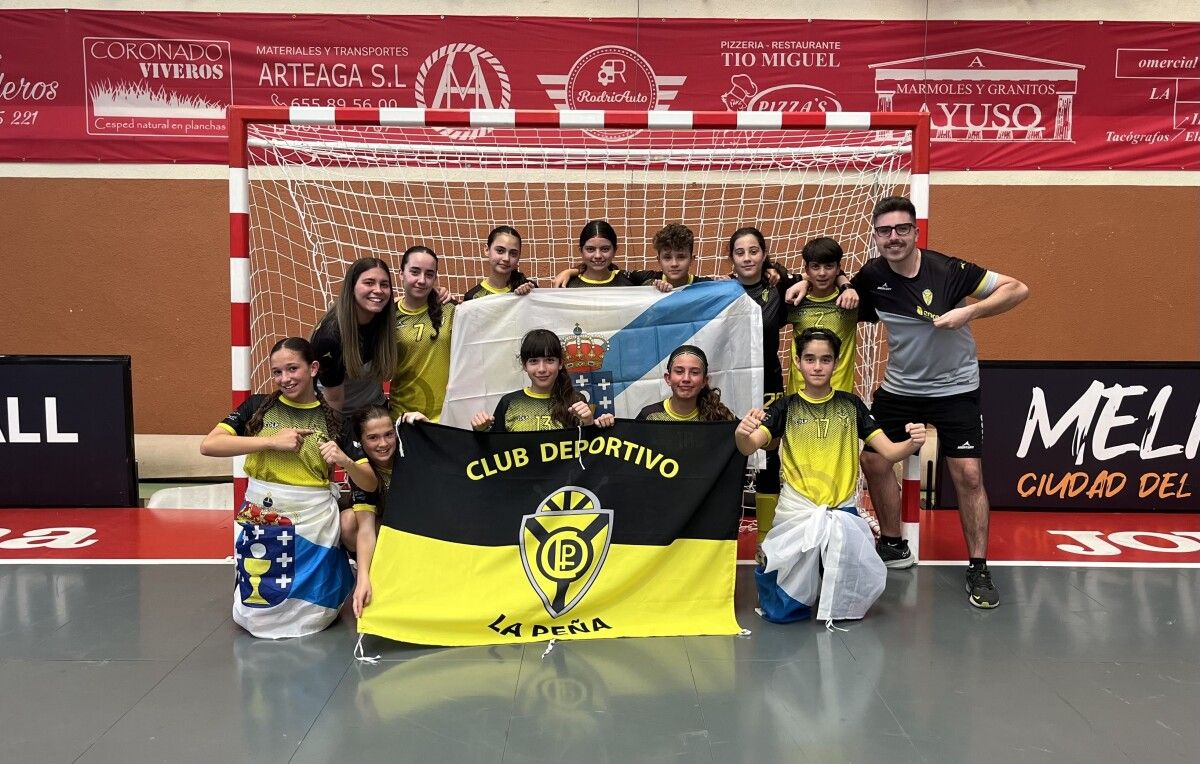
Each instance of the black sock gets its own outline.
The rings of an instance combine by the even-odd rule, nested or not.
[[[969,558],[969,567],[975,569],[979,569],[987,567],[985,558]]]
[[[881,534],[880,539],[881,542],[894,546],[899,546],[903,540],[901,537],[895,536],[889,536]]]

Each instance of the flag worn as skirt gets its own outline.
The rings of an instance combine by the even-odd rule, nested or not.
[[[333,622],[354,583],[346,552],[340,545],[339,511],[335,497],[328,488],[300,487],[262,481],[251,478],[246,493],[246,501],[236,517],[240,530],[235,545],[236,580],[232,613],[234,621],[256,637],[275,639],[302,636],[322,631]]]

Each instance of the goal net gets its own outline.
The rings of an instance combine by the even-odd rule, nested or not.
[[[695,233],[695,274],[729,275],[728,244],[731,232],[742,226],[757,226],[767,238],[772,259],[798,272],[804,243],[817,236],[833,236],[846,252],[845,270],[855,272],[872,254],[869,213],[877,199],[912,191],[914,130],[899,129],[894,119],[883,129],[815,129],[769,129],[760,124],[739,128],[726,113],[716,115],[726,128],[585,130],[556,128],[479,128],[451,115],[441,126],[384,126],[375,111],[351,124],[336,124],[349,110],[328,111],[322,124],[297,124],[313,117],[284,109],[267,120],[243,122],[249,269],[249,334],[242,360],[251,376],[245,391],[259,391],[269,384],[262,359],[276,338],[307,334],[335,297],[349,264],[363,256],[382,256],[398,274],[401,252],[415,244],[428,246],[440,255],[441,284],[459,296],[486,276],[485,239],[493,226],[513,225],[524,237],[519,268],[545,287],[553,274],[578,262],[578,233],[587,220],[604,219],[614,226],[621,241],[615,263],[626,270],[657,269],[652,237],[667,223],[683,223]],[[869,400],[884,357],[875,325],[861,323],[856,374],[858,393]],[[570,113],[538,113],[541,125]],[[783,369],[789,368],[787,336],[781,347]],[[692,124],[703,123],[703,113],[690,114]],[[781,115],[816,118],[823,126],[826,115]]]

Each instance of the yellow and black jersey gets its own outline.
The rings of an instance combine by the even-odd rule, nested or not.
[[[856,343],[858,314],[857,309],[846,310],[835,305],[840,292],[823,297],[806,296],[799,305],[789,308],[787,319],[793,329],[793,341],[787,390],[789,394],[804,389],[804,381],[799,369],[799,352],[794,340],[805,328],[819,327],[832,331],[842,342],[837,366],[831,381],[833,389],[848,392],[854,392],[855,377]]]
[[[566,284],[566,288],[583,288],[629,286],[636,286],[625,271],[615,270],[610,270],[608,275],[602,279],[591,279],[581,274],[571,277]]]
[[[560,429],[564,427],[559,421],[553,418],[551,395],[537,393],[527,388],[504,395],[499,401],[493,415],[494,419],[490,432],[528,432]]]
[[[439,420],[446,393],[449,374],[452,326],[455,305],[443,304],[440,328],[436,335],[426,305],[416,311],[409,311],[398,301],[397,329],[396,334],[399,356],[391,384],[390,401],[390,413],[394,420],[405,412],[420,412],[434,422]]]
[[[326,440],[326,421],[320,403],[298,404],[280,396],[265,413],[261,430],[253,435],[260,437],[269,437],[286,428],[314,430],[313,434],[305,438],[299,452],[263,451],[247,454],[245,462],[246,475],[260,480],[295,486],[322,487],[329,485],[331,469],[320,454],[319,445]],[[251,396],[217,425],[236,436],[247,436],[246,425],[269,396],[260,393]],[[344,452],[353,460],[360,463],[367,459],[357,444],[344,438],[339,444]]]
[[[519,271],[512,271],[504,288],[495,288],[485,279],[465,293],[463,297],[464,302],[473,299],[492,295],[507,294],[532,280]],[[536,288],[536,282],[532,282]]]
[[[852,500],[857,487],[859,466],[860,440],[866,442],[881,432],[865,404],[855,394],[836,390],[820,400],[809,399],[803,392],[790,395],[774,403],[768,410],[762,426],[772,439],[783,438],[780,447],[783,479],[793,488],[818,505],[841,506]]]
[[[376,491],[366,491],[351,482],[351,500],[353,512],[366,511],[381,514],[386,503],[391,480],[392,472],[390,468],[386,469],[372,466],[379,480],[379,485]]]
[[[678,415],[670,407],[670,398],[648,405],[642,409],[637,416],[637,420],[659,421],[688,422],[700,421],[698,408],[687,415]]]

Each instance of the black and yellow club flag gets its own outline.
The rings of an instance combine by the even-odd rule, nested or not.
[[[733,607],[737,536],[745,461],[733,444],[734,423],[671,423],[620,421],[614,427],[487,435],[426,423],[401,428],[401,454],[397,458],[371,570],[373,599],[358,623],[361,632],[418,644],[467,645],[628,636],[654,636],[738,633]]]

